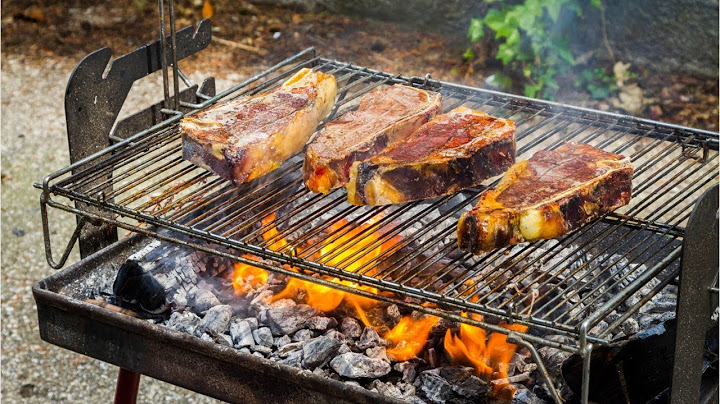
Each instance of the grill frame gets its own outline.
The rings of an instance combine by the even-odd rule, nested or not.
[[[668,257],[641,274],[617,295],[592,314],[569,327],[562,327],[513,312],[456,301],[445,296],[432,296],[425,291],[403,285],[393,286],[386,282],[376,283],[366,277],[360,277],[318,262],[304,260],[291,251],[281,254],[261,245],[239,242],[229,237],[171,222],[139,211],[126,208],[113,201],[113,194],[93,195],[89,192],[78,192],[68,187],[74,179],[90,183],[95,179],[102,178],[112,161],[123,161],[123,154],[129,150],[153,147],[152,141],[178,135],[172,132],[183,115],[174,112],[168,119],[50,175],[38,187],[42,189],[41,204],[48,262],[53,265],[46,205],[90,219],[214,253],[227,254],[188,240],[201,240],[271,260],[277,264],[271,265],[236,256],[231,257],[238,261],[350,292],[377,298],[376,294],[312,277],[311,272],[347,280],[436,303],[440,309],[414,305],[416,309],[451,319],[484,327],[494,331],[508,333],[507,329],[485,322],[478,322],[459,315],[450,310],[463,310],[548,330],[571,337],[577,343],[566,345],[529,334],[522,335],[525,340],[581,353],[588,342],[607,343],[605,337],[622,323],[622,317],[601,334],[588,335],[590,328],[667,267],[673,265],[653,291],[657,293],[679,274],[680,245],[675,245]],[[424,77],[410,77],[387,73],[317,56],[313,49],[308,49],[251,78],[201,103],[180,102],[183,107],[201,109],[218,101],[265,90],[302,67],[337,68],[348,73],[339,76],[339,83],[348,80],[339,90],[340,100],[334,112],[350,101],[382,84],[403,84],[443,91],[449,89],[455,94],[487,98],[481,106],[500,100],[503,104],[485,112],[496,113],[509,105],[519,108],[537,108],[537,112],[526,120],[518,123],[518,127],[537,116],[559,116],[563,114],[577,118],[585,126],[575,130],[575,136],[583,134],[588,127],[597,127],[593,139],[608,131],[607,124],[622,129],[621,136],[634,133],[637,139],[646,138],[654,140],[641,154],[646,154],[663,145],[667,148],[653,158],[678,150],[689,159],[701,152],[705,165],[717,161],[718,134],[615,114],[601,112],[443,82]],[[630,216],[614,214],[585,226],[605,225],[646,230],[681,240],[684,230],[681,226]],[[530,144],[519,147],[518,155],[552,138],[559,131],[555,129],[540,133],[543,140],[534,139]],[[366,82],[372,83],[347,99],[342,91]],[[344,196],[337,192],[320,198],[320,202],[335,194],[330,204],[340,204]],[[535,125],[531,131],[517,134],[525,140],[543,125]],[[68,202],[57,201],[52,197],[63,197],[82,204],[75,208]],[[173,229],[177,236],[160,235],[159,228]],[[299,273],[286,269],[283,265],[295,266],[311,273]],[[695,200],[690,200],[683,210],[688,212],[679,224],[689,215]],[[627,312],[631,314],[642,306],[642,300]],[[384,298],[399,304],[414,306],[398,299]],[[119,216],[111,218],[98,214],[97,210]],[[567,240],[586,231],[582,229],[566,238]],[[717,176],[710,176],[705,185],[717,180]],[[127,219],[145,222],[141,225],[134,225]],[[470,190],[477,197],[482,189]],[[717,168],[704,173],[717,173]],[[526,247],[531,250],[536,243]],[[694,193],[702,191],[700,186]],[[98,190],[97,184],[91,191]]]

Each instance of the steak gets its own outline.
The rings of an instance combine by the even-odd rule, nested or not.
[[[334,103],[337,87],[334,76],[305,68],[299,71],[279,87],[268,93],[238,99],[223,103],[184,118],[181,123],[183,134],[183,157],[191,162],[239,185],[269,173],[278,167],[291,156],[301,151],[321,120],[328,114]]]
[[[355,161],[362,161],[377,154],[393,143],[406,138],[440,111],[442,100],[440,94],[400,85],[395,85],[368,93],[363,97],[357,110],[346,113],[329,123],[318,133],[316,139],[307,147],[303,169],[304,183],[312,192],[325,193],[346,184],[350,168]]]
[[[437,116],[409,137],[393,144],[376,156],[361,162],[355,162],[351,168],[347,187],[349,203],[356,205],[376,205],[395,204],[447,195],[479,184],[488,178],[501,174],[515,162],[515,123],[463,107],[459,107],[446,114]]]
[[[457,234],[459,248],[476,254],[509,245],[563,236],[578,228],[585,223],[628,203],[631,199],[633,168],[628,158],[584,144],[569,143],[551,151],[539,151],[528,160],[519,162],[512,166],[494,189],[484,192],[473,209],[462,214],[459,221]]]

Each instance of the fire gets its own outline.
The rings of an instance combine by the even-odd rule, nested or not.
[[[382,337],[393,343],[393,348],[387,349],[387,354],[391,356],[397,361],[405,361],[414,357],[423,349],[427,342],[429,333],[434,326],[439,322],[439,318],[434,316],[426,316],[420,319],[414,319],[410,316],[404,316],[395,327]]]
[[[494,379],[502,379],[507,378],[508,367],[517,346],[506,341],[507,335],[500,333],[492,333],[488,339],[486,330],[463,323],[457,335],[453,335],[452,330],[447,330],[444,340],[444,348],[454,363],[470,364],[474,366],[478,375]],[[518,324],[501,324],[501,326],[513,331],[525,332],[528,327]],[[497,384],[495,390],[496,394],[510,384]]]
[[[260,268],[242,263],[236,262],[234,265],[233,284],[236,294],[243,294],[266,283],[268,276],[268,272]],[[244,254],[243,257],[249,259],[258,259],[250,254]]]

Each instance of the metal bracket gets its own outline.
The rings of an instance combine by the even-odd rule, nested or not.
[[[553,400],[557,404],[562,404],[563,402],[560,394],[556,389],[546,368],[539,354],[533,345],[525,340],[517,333],[513,332],[508,334],[506,340],[507,342],[523,346],[530,351],[532,357],[538,367],[539,372],[548,391]]]
[[[109,48],[103,48],[88,55],[76,66],[69,79],[65,96],[65,104],[70,160],[73,163],[104,149],[111,144],[110,133],[129,92],[134,82],[155,72],[166,66],[166,61],[170,58],[175,62],[206,48],[211,43],[211,28],[209,20],[202,20],[195,31],[192,26],[176,31],[172,30],[173,38],[167,37],[164,41],[158,40],[116,59],[108,66],[112,53]],[[116,228],[106,224],[98,226],[84,226],[80,234],[80,255],[84,257],[118,240]],[[174,53],[162,46],[165,42],[172,41],[176,46]],[[103,177],[88,185],[93,186],[108,179]],[[194,97],[188,99],[195,100],[195,89],[190,95]],[[82,170],[81,166],[75,168],[74,172]]]
[[[705,336],[717,303],[713,301],[712,289],[715,285],[718,271],[718,185],[716,184],[703,194],[691,214],[684,239],[677,310],[677,328],[671,396],[671,403],[700,403],[700,394]]]

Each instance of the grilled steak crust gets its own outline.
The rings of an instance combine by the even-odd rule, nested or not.
[[[379,205],[394,204],[436,197],[456,192],[474,186],[491,177],[503,173],[515,162],[515,123],[460,106],[446,114],[437,116],[406,139],[395,143],[374,157],[361,162],[355,162],[351,168],[347,187],[349,203],[356,205]]]
[[[350,168],[354,162],[368,159],[392,144],[407,137],[437,114],[441,107],[441,94],[433,93],[407,86],[395,85],[368,93],[363,97],[357,110],[346,113],[329,123],[318,133],[316,139],[307,147],[303,169],[304,183],[312,192],[325,193],[346,184]]]
[[[569,233],[589,221],[628,203],[631,199],[633,168],[627,157],[607,152],[585,144],[568,143],[553,151],[539,151],[528,160],[519,162],[512,166],[494,190],[486,191],[472,210],[463,213],[459,221],[457,234],[459,248],[476,254],[494,249],[527,241],[555,238]]]
[[[197,165],[207,169],[238,185],[262,176],[274,170],[290,157],[302,149],[322,119],[328,114],[334,103],[337,87],[335,78],[331,75],[306,69],[302,69],[276,89],[268,93],[232,100],[184,118],[181,123],[183,134],[183,157]]]

